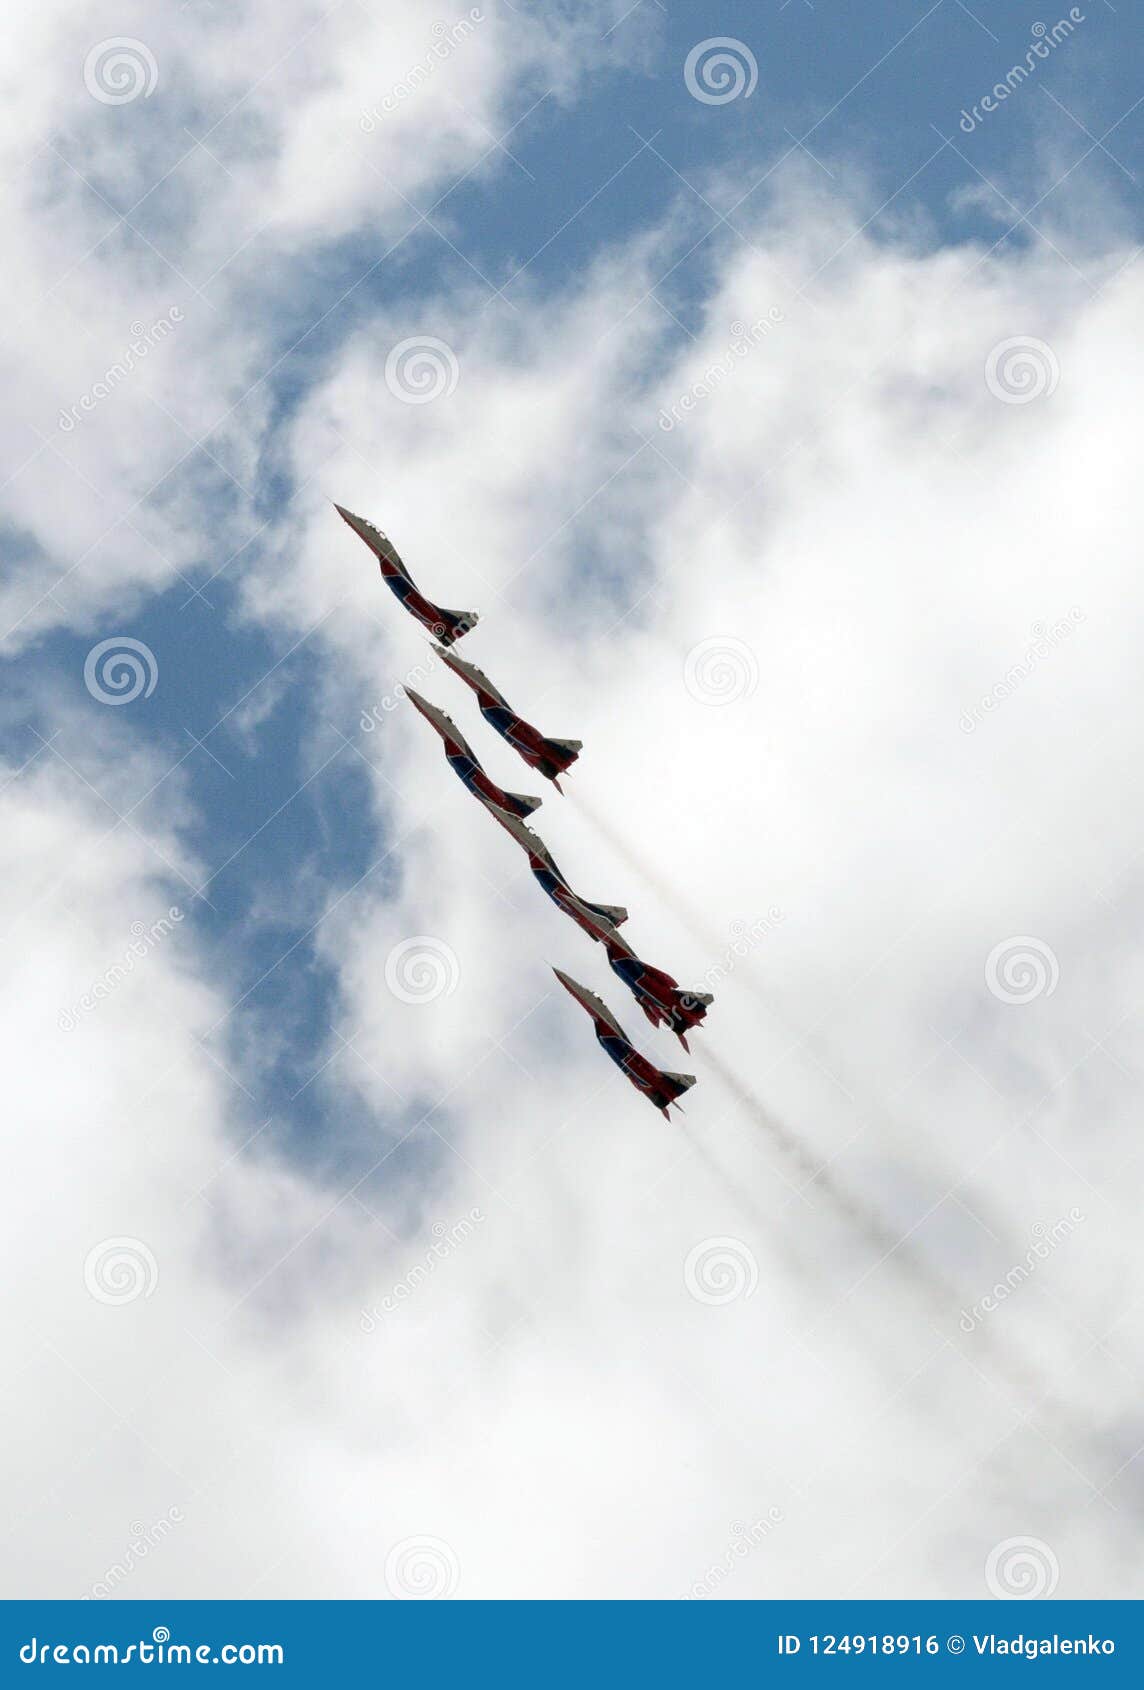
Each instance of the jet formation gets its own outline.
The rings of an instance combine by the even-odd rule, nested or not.
[[[542,800],[504,789],[486,772],[452,717],[408,686],[404,695],[440,738],[448,764],[474,798],[525,853],[531,873],[545,894],[589,939],[603,947],[610,969],[629,991],[653,1027],[665,1026],[688,1048],[687,1034],[702,1024],[713,999],[709,993],[684,990],[672,976],[644,961],[618,930],[629,920],[626,908],[585,900],[573,889],[542,839],[526,822]],[[337,512],[379,559],[382,577],[408,612],[436,637],[435,654],[476,696],[479,713],[531,768],[563,793],[559,780],[579,758],[582,741],[547,737],[514,711],[484,672],[449,649],[478,623],[477,613],[451,611],[434,604],[420,593],[392,542],[370,522],[336,504]],[[667,1118],[669,1109],[695,1082],[694,1076],[661,1069],[637,1051],[602,999],[560,969],[553,969],[559,981],[591,1017],[598,1043],[634,1086]]]

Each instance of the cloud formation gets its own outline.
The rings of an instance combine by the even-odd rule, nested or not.
[[[525,282],[508,306],[467,281],[370,309],[271,437],[265,385],[215,435],[238,510],[271,450],[295,496],[241,576],[247,615],[315,643],[325,659],[319,694],[291,701],[307,725],[331,719],[368,760],[376,833],[366,874],[329,897],[312,941],[337,982],[338,1028],[312,1081],[329,1141],[325,1166],[304,1165],[254,1108],[264,1059],[241,1007],[250,979],[221,958],[194,909],[124,969],[126,952],[199,882],[177,778],[164,791],[165,830],[142,837],[112,816],[164,771],[119,718],[77,758],[66,734],[4,788],[5,922],[24,977],[2,1019],[17,1080],[8,1279],[27,1288],[9,1312],[9,1481],[23,1515],[9,1546],[10,1594],[406,1596],[426,1585],[464,1596],[981,1595],[1000,1546],[1029,1537],[1049,1550],[1063,1596],[1128,1594],[1121,1544],[1139,1509],[1136,1127],[1139,735],[1132,711],[1139,510],[1125,450],[1139,386],[1139,278],[1126,249],[1092,250],[1080,277],[1048,248],[988,251],[861,233],[864,205],[813,195],[796,172],[736,240],[714,247],[701,309],[682,338],[656,292],[690,222],[686,207],[557,289]],[[429,594],[483,611],[467,650],[542,729],[585,741],[566,800],[550,794],[534,821],[579,891],[632,908],[631,942],[687,985],[718,979],[685,1118],[666,1127],[611,1069],[546,970],[552,960],[603,990],[643,1050],[680,1067],[462,790],[398,688],[408,675],[478,742],[481,725],[325,501],[331,492],[390,531]],[[12,608],[82,626],[202,555],[193,486],[172,494],[158,550],[122,514],[169,459],[173,433],[140,422],[175,384],[190,438],[259,375],[266,351],[229,280],[224,302],[169,334],[61,449],[101,492],[60,505],[57,443],[13,484],[27,567]],[[378,92],[338,33],[324,76],[299,71],[291,124],[256,87],[220,203],[242,228],[257,184],[280,246],[359,227],[373,172],[349,163],[328,205],[324,157]],[[60,330],[47,412],[86,393],[120,341],[124,266],[140,279],[128,310],[154,321],[171,284],[152,258],[80,255],[114,221],[91,208],[67,258],[109,268],[72,341]],[[481,126],[457,116],[411,165],[400,113],[368,133],[412,195],[481,156]],[[446,103],[463,53],[471,103],[491,123],[512,72],[478,27],[416,94]],[[442,391],[422,405],[385,382],[388,353],[413,331],[449,349]],[[195,68],[225,106],[251,14],[204,24]],[[209,267],[227,245],[196,189],[176,232],[179,252]],[[432,942],[440,990],[391,990],[409,941]],[[422,42],[411,8],[394,22],[386,63],[414,64]],[[574,23],[513,49],[543,68],[578,39]],[[29,244],[26,304],[47,279],[48,232]],[[42,227],[82,198],[61,163]],[[83,554],[59,603],[35,600],[55,565]],[[506,747],[479,740],[493,778],[524,786]],[[90,141],[93,180],[126,143]],[[349,1112],[370,1123],[366,1147],[338,1136]],[[151,41],[161,79],[183,48]]]
[[[0,131],[10,252],[5,434],[7,539],[15,557],[0,600],[0,631],[9,645],[126,605],[192,574],[215,576],[262,533],[259,480],[290,354],[296,368],[322,353],[369,297],[382,265],[409,242],[430,240],[440,262],[465,265],[450,237],[453,193],[499,166],[507,133],[530,107],[569,98],[585,71],[606,61],[612,5],[551,8],[542,20],[492,7],[463,9],[439,27],[411,0],[376,13],[309,3],[187,9],[139,21],[140,35],[124,34],[122,13],[98,1],[83,9],[47,4],[22,42],[18,88]]]

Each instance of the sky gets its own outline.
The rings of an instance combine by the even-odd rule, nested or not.
[[[1139,1120],[1141,855],[1137,412],[1144,87],[1137,29],[1124,5],[732,3],[489,0],[474,8],[192,2],[177,9],[48,3],[28,17],[1,122],[8,262],[0,596],[9,1283],[1,1371],[8,1596],[518,1597],[1126,1596],[1144,1498]],[[544,798],[532,822],[583,897],[626,905],[638,954],[716,999],[688,1054],[654,1028],[450,772],[403,684],[450,712],[497,783]],[[383,527],[430,598],[482,614],[461,648],[543,732],[585,742],[561,797],[513,757],[384,586],[332,500]],[[552,965],[599,991],[644,1055],[698,1077],[682,1114],[665,1123],[606,1060]]]

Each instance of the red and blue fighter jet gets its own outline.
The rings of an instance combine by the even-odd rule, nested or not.
[[[558,776],[566,771],[576,760],[582,747],[582,741],[548,738],[515,714],[504,698],[479,668],[449,651],[436,648],[439,657],[476,693],[480,710],[487,722],[513,746],[528,765],[549,779],[561,791]]]
[[[615,930],[597,935],[604,945],[610,967],[629,989],[653,1027],[664,1023],[676,1034],[685,1050],[689,1051],[686,1034],[692,1028],[701,1024],[713,999],[712,994],[682,989],[672,976],[642,961]]]
[[[426,720],[435,728],[443,741],[446,759],[466,787],[488,805],[517,818],[523,818],[539,807],[541,799],[506,791],[495,784],[482,768],[462,734],[447,714],[427,701],[411,688],[404,686],[405,695]]]
[[[477,612],[459,612],[443,608],[431,602],[420,593],[392,542],[369,521],[335,504],[335,508],[341,517],[378,558],[382,578],[408,611],[445,646],[449,646],[477,624]]]
[[[668,1110],[671,1105],[679,1106],[676,1100],[696,1082],[694,1076],[661,1070],[637,1052],[619,1024],[598,996],[560,970],[554,968],[555,976],[592,1018],[598,1043],[638,1090],[669,1119]]]
[[[486,805],[494,817],[527,854],[531,872],[548,897],[594,939],[602,940],[606,932],[613,932],[628,919],[628,911],[623,907],[592,903],[580,898],[571,889],[565,877],[539,836],[516,818],[490,803]]]

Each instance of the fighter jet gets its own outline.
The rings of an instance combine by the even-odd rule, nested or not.
[[[694,1076],[660,1070],[636,1051],[618,1023],[600,998],[559,969],[554,968],[555,976],[592,1018],[598,1043],[638,1089],[669,1119],[668,1110],[695,1082]]]
[[[437,648],[437,654],[476,694],[481,712],[490,725],[510,743],[530,766],[550,780],[561,791],[558,776],[567,770],[577,758],[582,746],[581,741],[548,738],[515,714],[504,698],[479,668],[450,652]]]
[[[600,934],[612,971],[627,985],[650,1022],[657,1027],[663,1022],[676,1034],[685,1050],[689,1051],[686,1032],[701,1023],[713,998],[711,994],[685,990],[667,973],[643,962],[616,931]]]
[[[628,912],[624,907],[592,903],[581,899],[572,891],[565,877],[539,836],[517,819],[491,803],[485,804],[494,817],[528,855],[531,872],[548,897],[594,939],[600,940],[628,920]]]
[[[526,817],[541,804],[541,799],[506,791],[495,784],[482,768],[462,734],[447,714],[427,701],[411,688],[405,685],[404,690],[408,699],[436,730],[442,739],[447,761],[467,788],[489,805],[517,818]]]
[[[486,805],[528,855],[530,870],[548,897],[577,923],[588,936],[604,945],[611,968],[630,990],[652,1026],[668,1025],[688,1052],[686,1033],[704,1020],[707,1008],[714,1000],[710,994],[682,989],[672,976],[642,961],[616,929],[628,919],[628,912],[620,907],[589,903],[575,894],[538,835],[506,814],[497,815],[496,805]]]
[[[447,647],[477,625],[477,612],[458,612],[437,606],[422,595],[415,586],[404,563],[390,540],[367,520],[336,504],[335,508],[343,519],[378,558],[382,577],[407,610]]]

